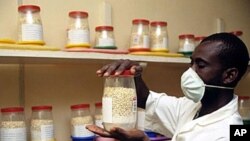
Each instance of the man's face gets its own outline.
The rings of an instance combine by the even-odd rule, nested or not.
[[[217,46],[222,43],[218,42],[205,42],[196,47],[196,48],[191,57],[191,66],[196,72],[204,82],[205,84],[212,85],[221,85],[223,80],[222,79],[222,74],[223,72],[222,67],[220,63],[220,61],[218,57],[218,53],[220,50],[215,46]]]

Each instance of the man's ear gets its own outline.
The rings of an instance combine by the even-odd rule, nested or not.
[[[228,68],[228,69],[224,71],[223,76],[223,80],[224,84],[229,84],[233,82],[238,78],[238,74],[239,72],[237,68]]]

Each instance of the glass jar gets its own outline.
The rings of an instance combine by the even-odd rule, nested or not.
[[[102,110],[103,118],[103,125],[105,129],[109,131],[112,127],[120,127],[124,129],[130,129],[135,128],[136,123],[137,107],[137,103],[136,90],[134,81],[134,77],[130,72],[130,70],[125,70],[121,75],[117,76],[111,75],[113,76],[107,77],[106,76],[105,81],[104,88],[102,102],[103,106]]]
[[[52,106],[32,106],[31,126],[30,128],[31,132],[31,141],[53,141],[55,140],[54,131],[54,123],[52,115]]]
[[[33,44],[44,45],[45,43],[43,40],[43,30],[42,21],[40,15],[40,7],[35,5],[22,5],[18,7],[19,16],[18,29],[18,43],[21,44]]]
[[[134,19],[132,22],[132,29],[130,42],[130,46],[129,50],[130,52],[139,51],[150,51],[150,42],[149,25],[149,21],[145,19]]]
[[[243,123],[247,125],[250,125],[250,96],[240,96],[238,97],[239,103],[238,101],[239,107],[238,105],[239,109],[239,112],[243,120]]]
[[[6,108],[2,108],[1,111],[1,123],[0,128],[1,126],[0,135],[1,135],[0,138],[1,141],[26,141],[27,139],[26,126],[25,122],[24,109],[23,107],[10,107]]]
[[[96,44],[94,48],[110,49],[116,49],[115,42],[115,40],[113,32],[113,27],[111,26],[99,26],[95,28],[96,34],[95,38],[95,42]]]
[[[167,52],[169,51],[168,46],[168,37],[167,26],[167,22],[161,21],[153,21],[155,22],[151,22],[151,31],[150,33],[151,37],[150,35],[151,39],[150,37],[151,45],[151,51]]]
[[[97,102],[96,104],[95,102],[95,115],[94,113],[95,125],[96,125],[102,128],[103,128],[103,124],[101,123],[103,122],[102,117],[102,103],[101,102]]]
[[[86,129],[86,126],[94,124],[93,119],[90,113],[90,105],[88,104],[79,104],[75,105],[72,105],[71,108],[71,135],[74,141],[75,138],[85,138],[94,137],[94,133],[93,133]]]
[[[181,34],[183,35],[179,35],[179,53],[181,53],[187,56],[190,56],[194,50],[195,46],[194,35],[192,34]]]
[[[88,13],[83,11],[72,11],[70,12],[69,13],[69,20],[67,32],[67,43],[66,47],[68,48],[75,47],[90,47],[90,34],[88,20]]]

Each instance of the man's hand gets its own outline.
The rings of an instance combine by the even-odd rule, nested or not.
[[[130,70],[131,73],[135,75],[140,74],[141,74],[142,70],[142,66],[139,65],[139,63],[129,60],[120,60],[116,61],[112,63],[108,64],[104,66],[96,72],[98,76],[110,76],[112,74],[116,75],[120,75],[124,70]]]
[[[99,127],[95,125],[89,125],[85,127],[90,131],[101,136],[105,137],[109,137],[117,139],[121,141],[149,141],[149,139],[145,134],[143,131],[135,129],[129,130],[128,131],[121,128],[115,127],[113,128],[109,131],[104,130],[104,129]]]

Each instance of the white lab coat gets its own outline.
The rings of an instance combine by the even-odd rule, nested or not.
[[[235,94],[232,101],[223,107],[207,115],[198,118],[193,120],[195,115],[201,106],[201,102],[195,103],[185,97],[178,98],[166,95],[165,93],[156,93],[150,90],[150,94],[148,98],[146,103],[145,122],[145,128],[162,134],[168,137],[172,137],[172,141],[229,141],[230,133],[230,124],[243,124],[241,117],[238,112],[238,98]]]

